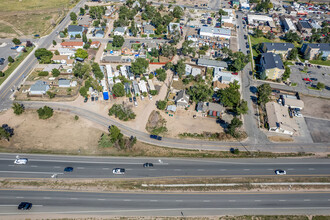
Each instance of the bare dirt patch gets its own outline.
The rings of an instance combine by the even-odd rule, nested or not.
[[[155,111],[155,110],[150,114],[146,127],[146,129],[149,133],[158,135],[159,134],[163,133],[167,131],[166,124],[166,120],[161,116],[159,111]]]
[[[304,103],[304,109],[302,110],[302,114],[308,116],[316,117],[319,118],[330,119],[330,100],[328,99],[321,98],[317,98],[310,96],[301,96],[301,98]]]
[[[293,139],[291,137],[275,136],[270,136],[267,138],[271,141],[276,142],[293,142]]]
[[[61,113],[55,112],[52,118],[45,120],[39,119],[36,111],[30,110],[19,116],[14,115],[12,110],[8,110],[0,115],[0,124],[7,124],[14,128],[15,133],[10,142],[0,141],[0,145],[16,151],[17,152],[35,151],[55,153],[77,153],[79,149],[83,152],[92,154],[97,152],[96,146],[100,136],[102,133],[101,128],[97,129],[94,124],[82,118],[75,120],[73,115],[66,113]]]

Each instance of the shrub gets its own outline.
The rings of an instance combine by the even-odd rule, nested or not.
[[[79,116],[75,115],[74,119],[77,120],[79,119]]]
[[[24,111],[25,109],[23,104],[15,103],[14,103],[12,107],[12,108],[14,112],[14,114],[19,115],[21,115]]]
[[[39,119],[47,119],[53,116],[53,109],[47,106],[42,107],[44,108],[40,108],[37,110],[38,116],[39,114]]]
[[[0,77],[4,77],[5,75],[5,73],[1,71],[0,72]]]
[[[52,74],[54,77],[58,77],[60,75],[60,71],[59,70],[54,68],[53,70],[52,68]]]
[[[157,108],[161,110],[165,110],[165,109],[167,105],[167,101],[163,100],[161,100],[157,102]]]
[[[127,121],[133,119],[135,119],[136,115],[135,114],[130,108],[124,107],[124,105],[120,104],[114,104],[109,110],[109,116],[115,115],[115,117],[121,119],[119,120]]]
[[[87,91],[88,91],[86,87],[81,87],[79,91],[79,94],[80,92],[81,96],[86,97],[87,95]]]
[[[47,76],[50,74],[46,71],[42,71],[38,73],[38,76]]]
[[[153,96],[158,94],[158,91],[156,90],[150,90],[149,93]]]
[[[54,98],[56,94],[50,91],[47,91],[47,95],[48,95],[50,99]]]

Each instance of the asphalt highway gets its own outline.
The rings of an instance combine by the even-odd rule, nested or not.
[[[146,216],[182,216],[222,215],[229,214],[304,214],[330,214],[330,192],[318,192],[306,193],[302,192],[268,193],[204,193],[119,193],[70,192],[66,191],[41,191],[1,190],[0,195],[0,216],[24,215],[23,217],[42,215],[44,216],[64,214],[73,216],[82,215],[85,217],[89,215]],[[22,211],[17,209],[17,205],[22,201],[27,201],[33,204],[32,210],[27,211]]]
[[[0,177],[7,178],[49,178],[54,174],[58,174],[57,178],[141,178],[164,177],[192,177],[215,176],[224,177],[271,176],[275,175],[274,170],[279,169],[286,170],[288,176],[330,176],[330,159],[184,159],[162,158],[129,158],[107,157],[90,157],[68,156],[53,156],[31,155],[20,155],[21,158],[28,158],[29,162],[25,165],[15,165],[14,162],[16,155],[10,154],[0,154]],[[112,168],[126,168],[125,175],[116,175],[112,173]],[[145,169],[142,165],[147,162],[151,162],[155,166]],[[73,172],[64,172],[64,167],[74,167]]]

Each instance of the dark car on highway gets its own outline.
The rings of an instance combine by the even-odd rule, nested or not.
[[[150,138],[158,140],[162,140],[162,137],[157,135],[150,135]]]
[[[32,207],[32,203],[26,202],[22,202],[18,205],[18,209],[21,210],[30,210]]]
[[[144,162],[143,167],[153,167],[153,163],[145,163]]]
[[[73,167],[67,167],[63,170],[66,172],[73,172]]]

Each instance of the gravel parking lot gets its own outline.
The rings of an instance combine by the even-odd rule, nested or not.
[[[300,96],[301,99],[304,103],[304,109],[301,111],[304,116],[308,116],[313,117],[326,119],[330,120],[330,101],[329,99],[310,97],[312,96]]]

